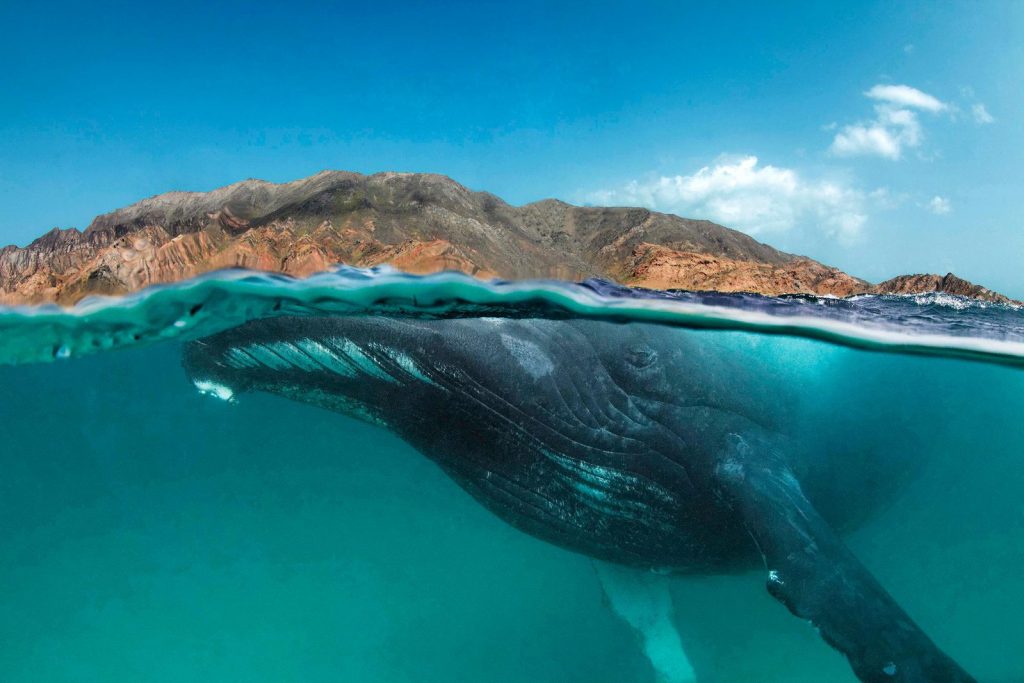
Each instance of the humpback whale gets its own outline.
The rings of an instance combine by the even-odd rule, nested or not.
[[[433,461],[473,497],[504,520],[529,534],[600,560],[673,573],[709,574],[763,566],[767,590],[796,616],[812,623],[826,642],[844,654],[858,679],[868,682],[937,683],[975,680],[925,634],[842,542],[837,530],[856,522],[875,500],[865,483],[899,478],[899,462],[864,457],[836,463],[802,443],[788,406],[784,381],[717,336],[652,325],[583,320],[497,319],[422,320],[393,317],[280,317],[254,321],[186,345],[183,363],[198,390],[231,401],[242,392],[265,391],[350,415],[390,429]],[[836,491],[846,492],[842,506],[834,500]]]

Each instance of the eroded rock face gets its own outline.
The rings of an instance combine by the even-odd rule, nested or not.
[[[953,276],[906,276],[875,286],[810,259],[781,252],[742,233],[712,223],[634,208],[577,207],[551,199],[515,208],[489,193],[472,191],[440,175],[385,173],[368,176],[345,172],[329,171],[282,185],[252,179],[204,193],[171,191],[96,218],[85,231],[54,229],[26,247],[0,248],[0,304],[56,302],[67,306],[90,294],[121,294],[223,268],[238,267],[278,272],[303,277],[341,263],[358,266],[388,264],[416,274],[456,269],[479,277],[579,279],[598,276],[649,288],[845,295],[879,291],[902,292],[945,291],[998,301],[1006,298]]]
[[[790,294],[794,293],[845,296],[866,292],[871,284],[807,258],[795,257],[786,263],[778,264],[711,256],[707,254],[674,250],[663,246],[644,243],[635,248],[631,258],[624,263],[619,279],[626,284],[656,289],[681,289],[701,291],[742,292],[754,292],[769,295]]]

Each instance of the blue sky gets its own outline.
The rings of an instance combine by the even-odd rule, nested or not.
[[[1019,297],[1024,296],[1024,127],[1024,3],[813,3],[767,8],[761,3],[322,3],[117,4],[5,3],[0,7],[0,242],[24,244],[51,227],[86,226],[94,215],[171,189],[206,190],[251,176],[283,182],[327,168],[372,172],[384,170],[439,172],[518,204],[552,196],[579,203],[642,204],[743,229],[780,248],[806,254],[875,281],[903,272],[954,272]]]

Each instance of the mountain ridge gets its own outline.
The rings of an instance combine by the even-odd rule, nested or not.
[[[207,192],[174,191],[156,195],[96,217],[84,230],[54,228],[24,247],[7,246],[0,249],[0,304],[28,304],[50,302],[69,305],[90,294],[120,294],[230,266],[272,271],[303,277],[341,263],[359,266],[390,265],[417,274],[453,268],[479,277],[580,279],[599,276],[628,285],[654,288],[755,292],[774,295],[799,293],[842,296],[867,293],[945,291],[991,301],[1010,302],[1007,297],[951,275],[904,275],[875,285],[804,256],[782,252],[743,233],[705,220],[690,219],[637,207],[580,207],[552,198],[514,207],[492,193],[472,190],[443,175],[389,172],[366,175],[344,171],[326,171],[281,184],[250,178]]]

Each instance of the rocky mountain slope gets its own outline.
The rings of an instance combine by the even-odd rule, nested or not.
[[[386,263],[415,274],[455,269],[481,277],[578,279],[600,276],[634,286],[704,290],[849,295],[857,293],[943,291],[1002,301],[1005,297],[952,276],[902,276],[876,286],[807,258],[781,252],[742,233],[702,220],[692,220],[639,208],[576,207],[553,199],[515,207],[488,193],[471,191],[447,177],[429,174],[382,173],[368,176],[347,172],[328,171],[283,185],[251,179],[209,192],[169,192],[98,217],[83,231],[54,229],[22,249],[11,245],[0,250],[0,303],[72,303],[90,294],[120,294],[222,268],[241,267],[305,276],[341,263],[366,267]]]

